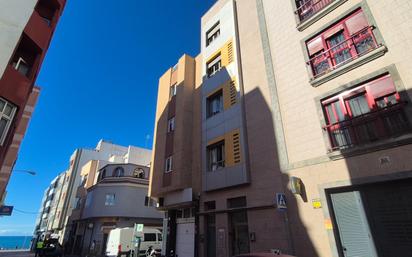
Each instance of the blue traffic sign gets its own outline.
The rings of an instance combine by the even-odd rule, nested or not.
[[[286,201],[286,197],[284,193],[276,193],[276,201],[277,209],[280,210],[286,210],[287,208]]]
[[[13,206],[0,206],[0,216],[11,216],[13,210]]]

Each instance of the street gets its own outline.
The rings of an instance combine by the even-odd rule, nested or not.
[[[32,253],[28,251],[0,251],[0,257],[34,257],[34,253]]]

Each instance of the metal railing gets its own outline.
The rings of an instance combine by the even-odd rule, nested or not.
[[[352,35],[351,37],[336,45],[317,54],[306,63],[311,66],[313,73],[314,78],[318,77],[327,73],[345,64],[350,62],[359,57],[379,47],[372,31],[375,27],[369,26]]]
[[[337,0],[308,0],[306,1],[298,1],[301,2],[297,9],[296,9],[295,13],[299,18],[302,23],[323,9],[331,3]]]
[[[393,137],[399,136],[410,131],[410,125],[404,111],[404,107],[405,103],[396,103],[398,104],[391,105],[353,118],[327,125],[323,127],[328,133],[331,144],[331,151],[350,148],[356,146],[374,142]]]

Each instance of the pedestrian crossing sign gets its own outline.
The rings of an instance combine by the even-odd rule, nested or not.
[[[287,208],[286,201],[286,197],[284,193],[276,193],[276,199],[277,209],[280,210],[286,210]]]

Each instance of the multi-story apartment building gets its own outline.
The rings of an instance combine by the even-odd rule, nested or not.
[[[34,86],[38,74],[43,60],[47,51],[56,27],[66,2],[65,0],[18,0],[12,1],[2,0],[0,3],[0,46],[1,50],[0,57],[0,175],[0,199],[2,199],[12,171],[20,144],[24,135],[39,93],[39,88]]]
[[[71,218],[76,225],[76,229],[73,233],[74,237],[68,240],[74,242],[71,252],[81,256],[93,254],[104,256],[105,254],[107,241],[111,230],[115,228],[132,227],[136,224],[144,224],[145,227],[162,227],[163,217],[162,213],[156,210],[155,206],[150,205],[147,197],[149,168],[145,160],[137,159],[129,159],[130,163],[125,163],[98,161],[93,160],[87,163],[83,168],[81,172],[82,178],[82,183],[78,188],[77,195],[79,200],[75,210],[73,210]]]
[[[230,256],[246,252],[265,252],[275,249],[298,256],[408,256],[412,246],[410,229],[412,209],[410,205],[412,168],[410,139],[412,111],[409,105],[411,94],[410,56],[412,7],[407,0],[372,1],[366,0],[276,1],[266,0],[218,0],[202,18],[201,39],[201,53],[196,61],[195,93],[187,95],[176,93],[176,102],[190,99],[192,111],[175,111],[176,118],[183,115],[180,127],[173,128],[175,134],[193,124],[192,132],[179,141],[189,142],[193,150],[190,154],[169,159],[167,148],[169,108],[174,102],[164,96],[169,90],[172,69],[159,81],[159,88],[151,195],[160,198],[158,203],[168,206],[166,199],[184,189],[162,187],[166,181],[180,178],[182,174],[186,174],[186,188],[194,188],[200,182],[199,191],[192,191],[191,206],[195,206],[195,230],[185,230],[179,234],[179,212],[169,212],[168,236],[175,235],[168,248],[180,256]],[[195,248],[189,250],[181,242],[188,234],[195,239]],[[193,169],[186,172],[173,165],[177,163],[192,163]]]
[[[195,221],[194,214],[198,211],[197,200],[201,191],[200,176],[200,140],[200,120],[195,120],[200,114],[200,93],[198,85],[199,75],[195,71],[201,57],[193,58],[184,54],[173,68],[169,69],[159,80],[159,85],[154,143],[154,150],[151,169],[151,184],[149,190],[152,197],[158,198],[159,208],[165,212],[164,232],[163,237],[167,245],[163,245],[163,254],[168,253],[172,250],[181,257],[184,252],[187,256],[192,256],[195,251]]]
[[[62,187],[58,203],[53,216],[53,220],[49,219],[48,221],[51,227],[48,227],[48,232],[58,234],[61,242],[65,243],[72,237],[77,225],[71,218],[72,212],[75,209],[78,202],[77,191],[82,182],[81,171],[82,167],[91,160],[127,163],[133,159],[139,158],[140,161],[146,165],[150,164],[151,151],[146,149],[129,146],[127,147],[100,140],[94,149],[87,149],[83,148],[75,150],[71,157],[70,156],[69,166],[65,174],[65,178]],[[70,241],[69,243],[74,243]]]
[[[51,182],[49,187],[45,191],[42,200],[41,206],[39,210],[37,219],[36,220],[35,230],[33,235],[34,243],[38,238],[47,233],[52,231],[53,224],[54,218],[56,214],[58,204],[60,200],[62,188],[63,184],[65,180],[66,173],[62,172]]]

